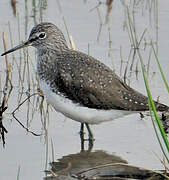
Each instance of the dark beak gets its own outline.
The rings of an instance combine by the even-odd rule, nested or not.
[[[30,40],[26,41],[22,44],[15,47],[7,51],[0,55],[3,56],[10,53],[22,48],[26,47],[30,45],[31,45],[31,41]]]

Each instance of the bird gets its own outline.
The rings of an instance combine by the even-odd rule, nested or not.
[[[89,135],[89,140],[95,139],[94,138],[89,126],[91,124],[98,124],[102,122],[110,121],[130,114],[149,110],[148,98],[122,81],[118,75],[110,68],[100,61],[82,52],[69,48],[62,32],[57,26],[49,22],[42,22],[34,27],[31,31],[28,40],[17,46],[3,53],[2,56],[10,53],[14,51],[31,45],[37,49],[37,71],[40,81],[40,85],[48,103],[52,105],[56,111],[71,119],[81,123],[81,132],[83,132],[84,126],[85,124]],[[169,107],[156,101],[154,101],[157,111],[167,111]]]

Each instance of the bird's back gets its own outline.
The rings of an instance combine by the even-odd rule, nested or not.
[[[51,63],[51,69],[47,71],[52,73],[50,79],[52,89],[56,93],[60,93],[74,102],[82,106],[98,109],[107,110],[114,109],[121,110],[140,111],[144,111],[149,109],[148,102],[148,98],[135,90],[131,88],[126,84],[108,67],[99,61],[92,57],[78,51],[71,50],[67,49],[66,51],[52,53],[52,56],[50,56],[50,60],[45,60],[49,63]],[[165,105],[155,102],[158,111],[164,111],[169,108]]]

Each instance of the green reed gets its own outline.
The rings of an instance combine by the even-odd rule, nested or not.
[[[157,113],[155,105],[151,93],[152,95],[149,85],[147,75],[147,73],[145,69],[145,65],[144,65],[142,56],[140,52],[140,47],[139,49],[142,40],[143,40],[145,35],[147,31],[147,29],[145,29],[140,38],[140,40],[139,41],[134,27],[134,22],[131,20],[133,20],[130,15],[130,11],[128,6],[126,6],[128,21],[129,30],[130,34],[130,39],[136,51],[135,53],[138,55],[140,61],[143,78],[147,93],[149,106],[151,118],[152,118],[152,122],[156,136],[163,154],[169,164],[169,155],[168,157],[169,149],[169,143],[165,132],[159,117]],[[159,69],[161,73],[162,78],[169,92],[169,90],[168,85],[165,77],[158,59],[158,57],[153,45],[152,40],[151,43],[150,43],[155,56],[156,61],[158,65]],[[158,40],[158,39],[159,38],[155,39]],[[155,122],[154,120],[155,118]],[[157,128],[158,126],[158,130]],[[149,57],[150,59],[150,56]]]

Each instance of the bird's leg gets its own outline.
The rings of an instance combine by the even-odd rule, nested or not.
[[[94,137],[90,128],[88,124],[89,123],[85,123],[86,127],[88,131],[89,140],[88,151],[91,151],[93,147],[93,145]]]
[[[81,123],[80,132],[80,136],[81,142],[84,142],[85,141],[84,136],[84,123]]]
[[[94,140],[90,141],[89,140],[88,149],[88,150],[86,151],[91,152],[93,148],[93,141]]]
[[[84,135],[84,123],[81,123],[80,132],[81,146],[81,151],[84,151],[84,140],[85,142]]]
[[[93,134],[88,124],[89,123],[85,123],[86,127],[88,131],[89,141],[93,141],[94,139]]]
[[[83,136],[84,138],[84,123],[81,123],[80,132],[80,136],[82,137]]]
[[[85,124],[88,131],[88,136],[89,136],[88,140],[89,144],[88,147],[88,151],[91,151],[93,147],[93,140],[94,140],[92,132],[88,124],[86,122]],[[87,139],[84,138],[84,123],[81,123],[80,132],[81,146],[81,152],[85,151],[84,150],[84,143]]]

